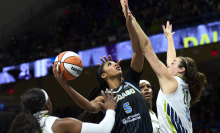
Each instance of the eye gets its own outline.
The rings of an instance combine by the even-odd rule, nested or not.
[[[147,86],[149,88],[153,88],[151,86]]]
[[[111,64],[111,62],[109,62],[108,65],[109,67]]]
[[[143,86],[140,86],[140,88],[143,88]]]

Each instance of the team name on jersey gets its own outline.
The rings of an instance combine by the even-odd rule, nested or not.
[[[134,89],[132,88],[128,90],[125,90],[127,91],[120,93],[122,94],[118,94],[118,97],[117,102],[123,99],[128,96],[136,93]]]

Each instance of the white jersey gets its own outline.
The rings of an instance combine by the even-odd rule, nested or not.
[[[158,120],[155,113],[149,109],[149,112],[151,119],[153,129],[153,133],[160,133],[159,129],[159,125]]]
[[[58,119],[58,117],[50,116],[46,116],[42,117],[39,121],[40,125],[42,128],[42,133],[53,133],[52,128],[53,124],[56,119]]]
[[[185,83],[183,79],[177,76],[174,76],[176,79],[178,83],[178,87],[176,91],[172,94],[167,95],[163,94],[162,90],[159,91],[157,99],[157,107],[158,119],[160,128],[160,132],[165,133],[192,133],[192,122],[190,116],[190,112],[189,107],[190,109],[190,104],[191,98],[188,86],[189,85]]]

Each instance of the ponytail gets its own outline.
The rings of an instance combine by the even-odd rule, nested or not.
[[[108,84],[102,77],[101,79],[101,74],[104,72],[103,67],[104,67],[104,63],[98,68],[97,75],[97,79],[99,83],[94,87],[93,88],[90,92],[87,99],[90,101],[94,100],[97,96],[101,96],[101,90],[103,90],[103,91],[107,88],[109,88]],[[104,115],[101,111],[95,114],[93,113],[91,113],[83,109],[80,109],[78,119],[85,122],[99,123],[104,117]]]
[[[9,133],[42,133],[42,131],[39,123],[37,118],[33,114],[41,110],[44,106],[46,101],[44,93],[41,89],[35,88],[33,89],[26,91],[22,97],[21,104],[21,109],[19,113],[16,116],[12,123]]]
[[[189,85],[191,98],[192,98],[190,103],[190,107],[192,107],[195,103],[199,102],[199,100],[201,96],[204,89],[205,84],[207,83],[206,78],[206,77],[203,73],[197,72],[195,74],[195,78],[194,78],[190,76],[189,77],[187,81],[187,82]]]
[[[39,123],[36,117],[32,114],[30,110],[28,111],[22,111],[18,114],[17,115],[13,121],[11,127],[9,131],[9,133],[42,133],[42,131]]]
[[[196,103],[198,102],[201,96],[204,89],[205,84],[207,83],[206,78],[206,76],[204,74],[197,71],[197,67],[193,59],[189,58],[190,57],[185,57],[185,58],[180,56],[179,58],[181,59],[179,66],[179,68],[184,67],[188,70],[187,71],[184,75],[184,79],[186,79],[186,83],[188,84],[191,97],[190,106],[191,107]]]
[[[78,119],[85,122],[99,123],[104,117],[103,111],[102,113],[101,111],[95,114],[93,113],[91,113],[83,109],[81,109],[80,108],[79,115]],[[105,91],[104,90],[109,87],[108,86],[107,82],[102,79],[98,82],[100,83],[94,87],[90,92],[87,99],[90,101],[94,100],[97,96],[101,96],[101,90]]]

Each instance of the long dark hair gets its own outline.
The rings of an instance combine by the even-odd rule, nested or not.
[[[27,91],[26,91],[22,97],[21,104],[21,109],[13,121],[11,127],[9,131],[9,133],[42,133],[42,131],[39,123],[37,119],[33,114],[41,110],[44,106],[46,101],[45,100],[45,96],[42,90],[37,88],[35,88]]]
[[[179,58],[181,59],[179,66],[179,68],[184,67],[185,69],[186,70],[183,78],[184,78],[186,83],[188,84],[191,97],[190,106],[191,107],[197,102],[198,102],[201,96],[204,89],[205,84],[207,83],[206,78],[206,76],[204,74],[197,71],[197,67],[194,60],[188,57],[184,57],[180,56]]]
[[[103,91],[110,86],[108,84],[102,77],[101,79],[101,74],[104,73],[103,66],[104,68],[104,63],[98,68],[97,75],[98,84],[94,87],[93,88],[90,92],[87,98],[90,101],[94,100],[97,96],[101,96],[101,90],[103,90]],[[104,114],[101,111],[95,114],[89,112],[85,110],[81,109],[79,112],[80,114],[78,118],[80,120],[86,122],[98,123],[104,118]]]

